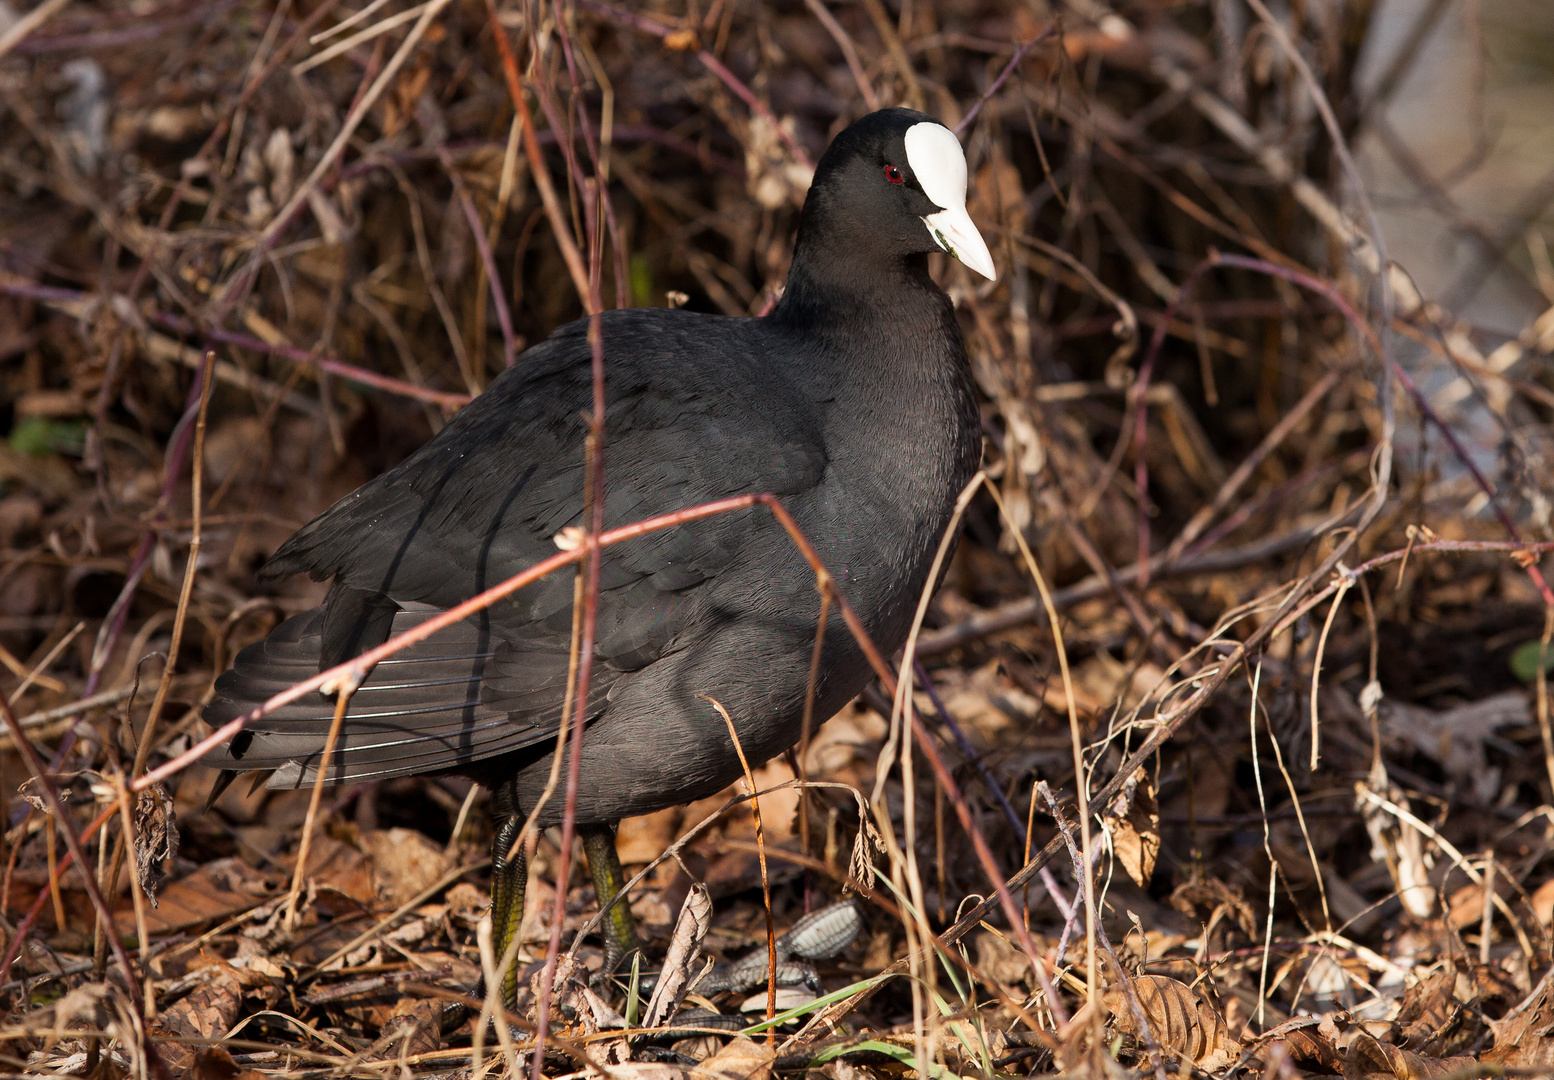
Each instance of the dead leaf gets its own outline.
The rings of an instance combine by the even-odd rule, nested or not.
[[[152,1030],[162,1035],[213,1039],[225,1034],[237,1018],[244,992],[244,985],[239,973],[226,964],[211,968],[211,978],[158,1015]],[[194,1046],[166,1041],[161,1050],[175,1074],[191,1067],[195,1061]]]
[[[1435,889],[1429,879],[1429,869],[1421,833],[1412,825],[1400,819],[1365,796],[1369,793],[1383,798],[1404,810],[1410,809],[1405,792],[1392,783],[1382,760],[1378,756],[1366,781],[1356,782],[1357,804],[1372,841],[1372,856],[1387,866],[1404,907],[1417,918],[1428,918],[1434,911]]]
[[[1464,1007],[1475,997],[1470,978],[1460,978],[1457,968],[1448,961],[1407,989],[1403,995],[1395,1021],[1401,1032],[1400,1042],[1418,1053],[1439,1053],[1442,1049],[1441,1040],[1451,1029],[1461,1023]],[[1467,999],[1459,998],[1459,991],[1466,991]]]
[[[1163,671],[1157,666],[1147,662],[1136,666],[1122,663],[1103,650],[1097,653],[1076,667],[1074,675],[1076,690],[1094,702],[1097,711],[1111,708],[1120,701],[1123,710],[1132,709],[1157,688],[1163,677]]]
[[[1256,916],[1239,889],[1216,878],[1201,878],[1185,882],[1174,890],[1169,899],[1171,907],[1206,925],[1209,930],[1227,916],[1249,939],[1256,936]]]
[[[403,997],[395,1004],[391,1017],[383,1027],[377,1045],[379,1059],[401,1059],[420,1054],[433,1052],[441,1048],[440,1025],[441,1003],[435,999]]]
[[[716,1053],[702,1062],[698,1070],[701,1074],[709,1073],[732,1080],[771,1080],[773,1065],[776,1057],[775,1048],[763,1043],[757,1043],[746,1037],[737,1037]]]
[[[1545,983],[1536,995],[1515,1013],[1500,1021],[1489,1021],[1495,1036],[1494,1046],[1484,1056],[1484,1061],[1508,1069],[1547,1070],[1554,1065],[1554,1007],[1549,984]]]
[[[1267,1061],[1270,1049],[1282,1045],[1290,1061],[1320,1073],[1337,1074],[1342,1061],[1339,1051],[1320,1029],[1318,1020],[1313,1017],[1298,1017],[1280,1025],[1267,1034],[1263,1056]]]
[[[189,875],[167,885],[160,890],[158,906],[146,912],[147,932],[153,936],[224,918],[256,906],[274,895],[282,883],[279,875],[264,875],[236,858],[226,858],[205,864]],[[115,912],[115,923],[123,934],[135,934],[136,927],[133,909],[126,900],[125,906]]]
[[[766,115],[755,113],[750,116],[744,139],[748,192],[753,199],[768,209],[775,209],[789,203],[801,206],[813,175],[813,170],[792,159],[783,136],[792,139],[797,128],[792,117],[786,117],[774,124]]]
[[[1532,722],[1531,708],[1526,691],[1514,690],[1442,710],[1433,710],[1390,699],[1383,699],[1380,712],[1384,733],[1390,738],[1404,742],[1440,763],[1452,780],[1471,792],[1480,805],[1488,805],[1499,795],[1502,771],[1487,764],[1484,743],[1501,728],[1526,726]]]
[[[712,906],[706,887],[699,883],[693,885],[682,906],[660,977],[644,1013],[643,1027],[656,1027],[670,1015],[681,1001],[692,977],[700,972],[701,945],[710,924]]]
[[[377,897],[373,860],[355,847],[321,831],[314,839],[310,847],[305,877],[312,880],[316,887],[335,891],[357,904],[370,905]],[[295,861],[294,855],[290,861],[294,867]]]
[[[445,901],[449,917],[471,928],[489,911],[491,901],[488,894],[468,882],[459,882],[450,888],[445,895]]]
[[[676,829],[681,817],[681,807],[672,807],[652,814],[624,819],[620,824],[617,834],[617,849],[620,860],[624,865],[645,864],[660,856],[674,840]]]
[[[1239,1048],[1229,1036],[1223,1019],[1218,1012],[1184,983],[1166,976],[1144,975],[1132,980],[1134,993],[1152,1034],[1163,1048],[1183,1056],[1207,1071],[1217,1071],[1235,1062]],[[1133,1009],[1120,989],[1112,988],[1104,995],[1103,1002],[1114,1018],[1119,1029],[1141,1036]]]
[[[190,1075],[193,1080],[263,1080],[264,1074],[256,1070],[239,1067],[229,1053],[221,1046],[210,1046],[199,1050],[194,1056],[193,1065]]]
[[[371,856],[373,864],[373,881],[378,895],[388,904],[397,906],[410,900],[442,878],[453,865],[452,857],[422,833],[414,829],[393,828],[386,830],[372,830],[362,835],[359,842],[362,849]]]
[[[1554,924],[1554,877],[1541,884],[1532,894],[1530,900],[1532,908],[1539,923],[1546,928]]]
[[[1476,1059],[1470,1056],[1431,1058],[1381,1042],[1367,1033],[1358,1032],[1348,1047],[1342,1065],[1342,1074],[1346,1080],[1359,1080],[1366,1077],[1393,1077],[1397,1080],[1425,1080],[1477,1066]]]
[[[1111,832],[1113,849],[1125,870],[1137,885],[1146,886],[1151,879],[1161,844],[1159,833],[1159,810],[1154,789],[1141,768],[1130,778],[1109,809],[1107,825]]]
[[[158,783],[138,793],[135,811],[135,851],[137,874],[140,885],[153,908],[158,907],[157,892],[165,874],[164,864],[177,856],[180,837],[171,793],[164,783]]]
[[[1015,987],[1021,986],[1031,974],[1029,960],[1004,936],[985,930],[978,932],[975,938],[976,961],[978,969],[996,982]]]

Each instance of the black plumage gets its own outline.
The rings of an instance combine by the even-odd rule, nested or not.
[[[981,437],[969,366],[951,302],[927,274],[927,252],[943,246],[991,276],[991,261],[964,212],[964,162],[951,134],[926,115],[895,108],[870,115],[840,134],[821,160],[804,208],[787,287],[770,316],[741,319],[662,309],[612,311],[601,317],[607,400],[605,472],[607,528],[736,493],[773,492],[793,514],[878,644],[887,651],[900,645],[956,497],[979,463]],[[322,607],[286,621],[266,640],[241,651],[205,715],[212,725],[228,722],[294,681],[339,662],[555,553],[557,533],[581,522],[592,357],[583,320],[532,348],[408,460],[341,500],[283,544],[261,573],[268,577],[298,573],[333,582]],[[741,768],[722,720],[703,694],[727,707],[749,758],[762,761],[798,741],[819,601],[812,570],[763,508],[701,520],[608,548],[603,556],[598,630],[577,808],[579,824],[604,824],[711,794],[738,778]],[[499,815],[527,813],[547,779],[567,683],[574,575],[562,572],[380,664],[352,698],[327,779],[333,783],[451,769],[493,787]],[[272,787],[310,784],[333,716],[333,701],[317,693],[252,723],[207,763],[226,770],[277,769]],[[840,620],[832,618],[821,666],[816,718],[829,717],[861,689],[871,672]],[[953,187],[958,168],[961,206],[946,207],[929,196]],[[539,821],[556,823],[563,801],[553,798]]]

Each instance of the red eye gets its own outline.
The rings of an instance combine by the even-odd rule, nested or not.
[[[889,164],[884,167],[885,175],[888,181],[893,184],[900,184],[904,182],[904,178],[901,170],[893,164]]]

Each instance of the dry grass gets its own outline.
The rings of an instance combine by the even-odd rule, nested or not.
[[[1554,602],[1545,579],[1554,314],[1508,339],[1458,320],[1390,264],[1346,148],[1382,106],[1356,93],[1354,66],[1374,5],[1144,2],[687,4],[628,10],[604,2],[50,1],[0,35],[0,337],[8,443],[0,447],[0,661],[6,666],[5,822],[0,1070],[223,1076],[476,1075],[492,1068],[641,1076],[1103,1074],[1225,1070],[1414,1077],[1487,1062],[1513,1070],[1547,1067],[1554,894],[1548,844],[1554,752],[1543,669]],[[566,320],[622,303],[756,314],[781,284],[810,167],[832,133],[871,107],[898,102],[964,125],[976,217],[1001,269],[997,285],[937,266],[961,313],[986,409],[985,487],[967,494],[964,535],[906,659],[878,658],[879,682],[793,759],[754,766],[760,817],[728,795],[625,824],[621,843],[651,957],[764,953],[817,965],[820,988],[778,988],[776,1037],[752,1044],[703,1011],[629,1038],[647,995],[591,1000],[573,975],[600,955],[582,930],[595,908],[560,831],[539,837],[522,951],[525,1008],[502,1023],[439,1032],[438,1001],[470,994],[479,976],[490,826],[467,782],[420,777],[321,793],[230,790],[201,814],[213,777],[186,761],[213,678],[239,649],[321,595],[306,581],[257,592],[252,571],[293,528],[415,448],[512,358]],[[859,895],[865,931],[838,953],[804,943],[821,931],[799,918]],[[1496,259],[1536,287],[1554,281],[1540,233],[1497,238]],[[758,986],[689,1000],[756,1025],[774,1004],[765,962]],[[590,562],[590,537],[555,564]]]

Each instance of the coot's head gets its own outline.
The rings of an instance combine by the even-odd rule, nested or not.
[[[839,133],[820,160],[804,207],[797,258],[842,259],[866,275],[870,263],[883,264],[942,249],[985,277],[995,278],[995,269],[988,248],[966,211],[967,164],[958,139],[949,129],[927,114],[904,108],[890,108],[869,114]]]

